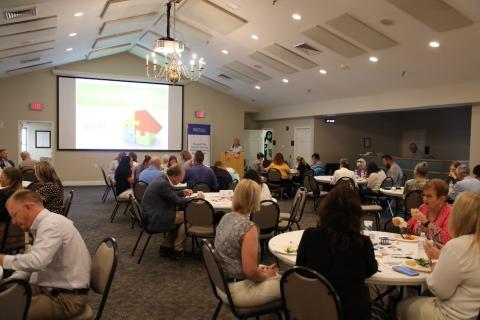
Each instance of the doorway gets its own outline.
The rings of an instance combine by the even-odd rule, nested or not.
[[[53,158],[52,148],[53,136],[53,122],[49,121],[37,121],[19,120],[19,148],[20,152],[27,151],[33,160],[41,161],[42,160],[47,160],[52,162]],[[20,154],[18,161],[21,162]]]
[[[299,156],[303,157],[307,162],[310,158],[313,152],[312,133],[312,129],[309,127],[296,127],[294,130],[294,159],[291,161],[294,162],[296,157]]]

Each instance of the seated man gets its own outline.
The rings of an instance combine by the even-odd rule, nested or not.
[[[382,157],[383,165],[388,169],[387,173],[387,177],[391,177],[393,179],[395,186],[400,186],[402,182],[403,173],[402,170],[399,165],[395,162],[394,161],[392,156],[387,154],[383,156]]]
[[[148,184],[151,184],[154,180],[160,176],[163,176],[164,174],[163,170],[161,168],[161,161],[159,157],[154,157],[150,160],[150,164],[149,167],[145,169],[141,172],[139,176],[138,181],[142,181]]]
[[[42,198],[36,193],[25,189],[14,193],[7,202],[6,206],[13,222],[23,230],[32,234],[34,239],[33,244],[27,253],[14,255],[0,255],[0,263],[5,269],[16,270],[11,278],[22,278],[29,281],[31,286],[33,295],[27,319],[69,319],[81,313],[86,306],[90,280],[90,268],[91,264],[89,252],[79,232],[74,226],[72,221],[61,215],[52,213],[43,207]]]
[[[201,151],[196,151],[194,157],[194,162],[192,166],[186,169],[185,177],[183,181],[187,183],[187,188],[192,188],[195,184],[200,183],[204,183],[209,186],[211,191],[218,191],[218,183],[215,175],[212,169],[204,165],[203,166],[204,157],[204,153]]]
[[[248,169],[249,169],[256,171],[259,175],[263,175],[261,174],[266,171],[263,165],[265,158],[264,154],[260,152],[256,154],[256,158],[258,158],[255,160],[250,164]]]
[[[456,170],[456,174],[458,181],[453,188],[449,193],[449,197],[454,200],[458,195],[458,194],[462,192],[469,191],[473,192],[480,193],[480,181],[470,176],[470,169],[465,165],[459,165]]]
[[[178,184],[183,180],[185,172],[181,165],[175,165],[167,169],[166,174],[159,177],[152,182],[147,188],[143,197],[141,204],[143,215],[146,221],[147,229],[159,232],[168,232],[168,237],[160,249],[160,254],[168,254],[172,253],[174,258],[181,256],[184,249],[185,237],[184,220],[183,213],[177,211],[177,206],[183,206],[190,200],[184,197],[191,195],[192,191],[188,189],[177,191],[174,190],[173,186]],[[174,250],[172,252],[172,244]]]
[[[230,174],[222,161],[217,161],[211,168],[214,172],[215,176],[216,176],[219,187],[219,190],[228,190],[231,186],[233,182],[232,176]]]
[[[320,176],[325,175],[325,164],[320,161],[320,157],[318,153],[314,153],[311,157],[312,161],[312,165],[309,167],[314,171],[314,175],[316,176]]]
[[[15,167],[15,166],[14,162],[8,159],[8,153],[7,149],[0,149],[0,169],[3,169],[9,167]]]
[[[34,171],[34,167],[37,162],[38,161],[33,160],[30,155],[29,152],[25,151],[24,151],[20,153],[20,156],[22,160],[18,165],[18,167],[22,172],[23,173],[27,171]]]

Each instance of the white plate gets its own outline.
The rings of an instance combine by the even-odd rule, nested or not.
[[[279,253],[286,255],[290,255],[293,256],[297,255],[298,250],[298,246],[294,246],[293,244],[293,247],[297,247],[296,248],[295,252],[288,252],[286,251],[287,245],[276,248],[274,250]]]
[[[415,240],[411,240],[402,238],[402,236],[398,234],[398,235],[393,236],[392,239],[392,240],[396,241],[411,242],[417,242],[419,241],[419,237],[417,235]]]
[[[405,266],[416,271],[428,273],[432,272],[432,271],[431,267],[424,267],[417,264],[414,266],[412,266],[406,263],[407,260],[413,260],[411,259],[407,259],[402,262],[403,266]]]

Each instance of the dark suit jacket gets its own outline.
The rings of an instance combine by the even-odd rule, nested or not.
[[[180,197],[181,191],[176,192],[166,176],[160,176],[151,183],[147,188],[141,202],[145,227],[147,231],[158,232],[165,232],[174,228],[175,224],[175,217],[177,209],[177,206],[186,204],[189,199],[182,197]]]

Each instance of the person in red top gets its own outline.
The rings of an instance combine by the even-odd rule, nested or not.
[[[452,207],[451,205],[447,203],[449,187],[445,181],[438,179],[432,179],[427,182],[423,189],[423,204],[417,209],[412,209],[412,216],[407,223],[407,233],[412,234],[420,235],[421,232],[425,232],[427,238],[432,240],[437,243],[443,245],[449,241],[451,237],[448,227],[448,223]],[[401,219],[393,218],[392,223],[396,226],[401,226]]]

